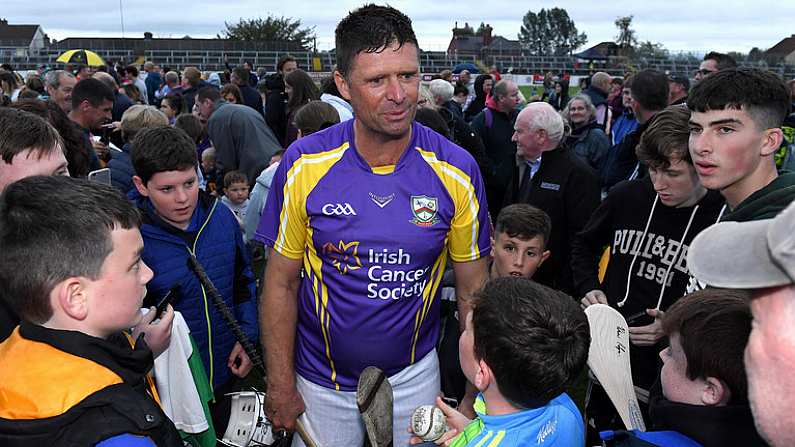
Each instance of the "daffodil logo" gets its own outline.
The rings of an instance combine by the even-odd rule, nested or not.
[[[323,245],[323,254],[327,256],[331,261],[332,265],[337,268],[341,274],[345,274],[350,270],[356,270],[362,267],[362,263],[358,256],[359,241],[347,243],[340,240],[336,247],[333,243],[328,242]]]

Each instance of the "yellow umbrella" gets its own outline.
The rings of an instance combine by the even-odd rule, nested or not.
[[[55,62],[60,62],[68,64],[75,64],[93,66],[104,66],[106,64],[102,57],[93,51],[81,49],[73,49],[65,52],[58,56]]]

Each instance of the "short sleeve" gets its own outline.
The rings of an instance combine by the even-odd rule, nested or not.
[[[479,170],[473,160],[467,160],[471,161],[463,170],[448,164],[452,181],[446,182],[450,187],[450,191],[455,207],[455,213],[452,221],[448,240],[451,258],[455,262],[468,262],[477,260],[486,255],[490,252],[490,223],[484,185]]]

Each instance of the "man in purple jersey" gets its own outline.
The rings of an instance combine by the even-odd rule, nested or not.
[[[419,85],[418,46],[409,18],[393,8],[369,5],[353,12],[336,27],[337,70],[334,78],[342,96],[352,104],[355,118],[293,143],[278,168],[255,238],[273,248],[266,271],[260,311],[269,383],[265,408],[275,430],[293,430],[299,414],[320,445],[362,445],[366,433],[356,405],[356,386],[362,370],[371,364],[385,371],[394,391],[394,445],[407,445],[409,420],[414,407],[432,403],[439,390],[438,362],[434,346],[439,333],[439,285],[448,255],[453,261],[461,322],[467,319],[470,298],[486,279],[486,258],[490,250],[488,214],[483,185],[477,165],[467,152],[414,121]],[[293,445],[303,445],[297,436]]]

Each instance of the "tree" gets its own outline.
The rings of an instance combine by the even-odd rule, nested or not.
[[[294,20],[288,17],[275,17],[270,15],[266,18],[246,19],[240,19],[236,24],[232,24],[225,22],[226,29],[217,37],[231,40],[250,41],[272,41],[293,42],[305,49],[310,49],[310,44],[315,38],[315,31],[314,27],[308,27],[302,28],[300,19]]]
[[[635,51],[635,55],[640,58],[655,59],[669,59],[669,53],[667,49],[660,43],[653,43],[647,40],[639,45]]]
[[[637,39],[635,31],[631,28],[632,22],[634,16],[630,15],[631,16],[619,17],[613,22],[620,32],[616,37],[616,42],[622,51],[627,55],[632,54],[637,43]]]
[[[574,22],[569,16],[566,10],[561,8],[552,8],[548,11],[542,8],[537,14],[528,10],[523,19],[523,24],[520,29],[519,39],[523,46],[535,55],[546,55],[553,54],[557,55],[570,54],[576,49],[587,42],[587,34],[579,33]]]

